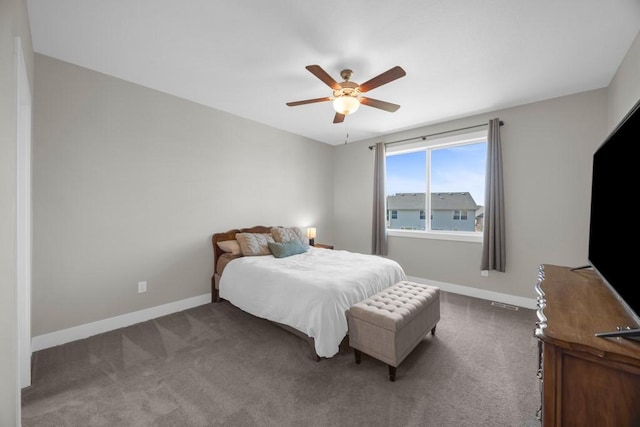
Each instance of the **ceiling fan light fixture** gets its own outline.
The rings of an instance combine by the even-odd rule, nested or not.
[[[305,68],[333,90],[333,96],[329,96],[286,103],[289,106],[295,106],[320,102],[331,101],[336,112],[333,123],[342,123],[345,117],[357,111],[361,103],[367,106],[391,112],[395,112],[400,106],[400,105],[378,100],[368,97],[361,97],[362,94],[402,77],[406,75],[405,71],[401,67],[396,66],[382,73],[360,85],[350,80],[353,72],[348,69],[342,70],[340,74],[344,81],[338,83],[324,70],[318,65],[309,65]]]
[[[335,98],[333,102],[333,106],[336,112],[344,115],[348,115],[353,113],[359,108],[360,104],[360,100],[353,96],[348,95],[344,95]]]

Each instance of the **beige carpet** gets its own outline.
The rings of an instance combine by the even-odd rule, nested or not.
[[[248,315],[226,302],[205,305],[86,339],[34,353],[33,385],[23,391],[22,426],[426,426],[540,426],[534,415],[540,404],[539,385],[535,376],[537,366],[537,344],[532,334],[536,319],[535,311],[521,308],[517,311],[493,306],[488,301],[441,292],[441,317],[435,336],[428,335],[398,368],[396,382],[390,382],[386,365],[365,355],[360,365],[355,364],[353,353],[345,344],[334,358],[314,362],[305,341],[264,320]]]

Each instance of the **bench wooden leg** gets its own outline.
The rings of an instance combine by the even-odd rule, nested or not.
[[[396,367],[389,365],[388,366],[389,378],[391,382],[393,382],[395,381],[396,373]]]
[[[361,362],[361,351],[356,349],[354,349],[355,358],[355,362],[356,364],[360,364]]]

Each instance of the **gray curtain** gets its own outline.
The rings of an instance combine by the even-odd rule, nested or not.
[[[375,144],[374,177],[373,211],[372,234],[372,254],[385,256],[388,254],[387,247],[386,216],[385,176],[386,153],[385,144],[380,142]]]
[[[505,273],[506,263],[505,230],[504,201],[503,176],[500,131],[500,120],[496,118],[489,121],[487,145],[487,158],[484,218],[483,244],[481,264],[481,270],[494,270]]]

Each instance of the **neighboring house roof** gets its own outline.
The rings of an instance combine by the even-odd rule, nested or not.
[[[467,192],[450,192],[448,193],[431,193],[432,210],[475,210],[479,208],[471,195]],[[426,193],[398,193],[387,197],[387,209],[398,210],[415,210],[424,209]]]
[[[425,208],[425,193],[397,193],[394,195],[387,197],[387,209],[400,210],[419,210]]]

